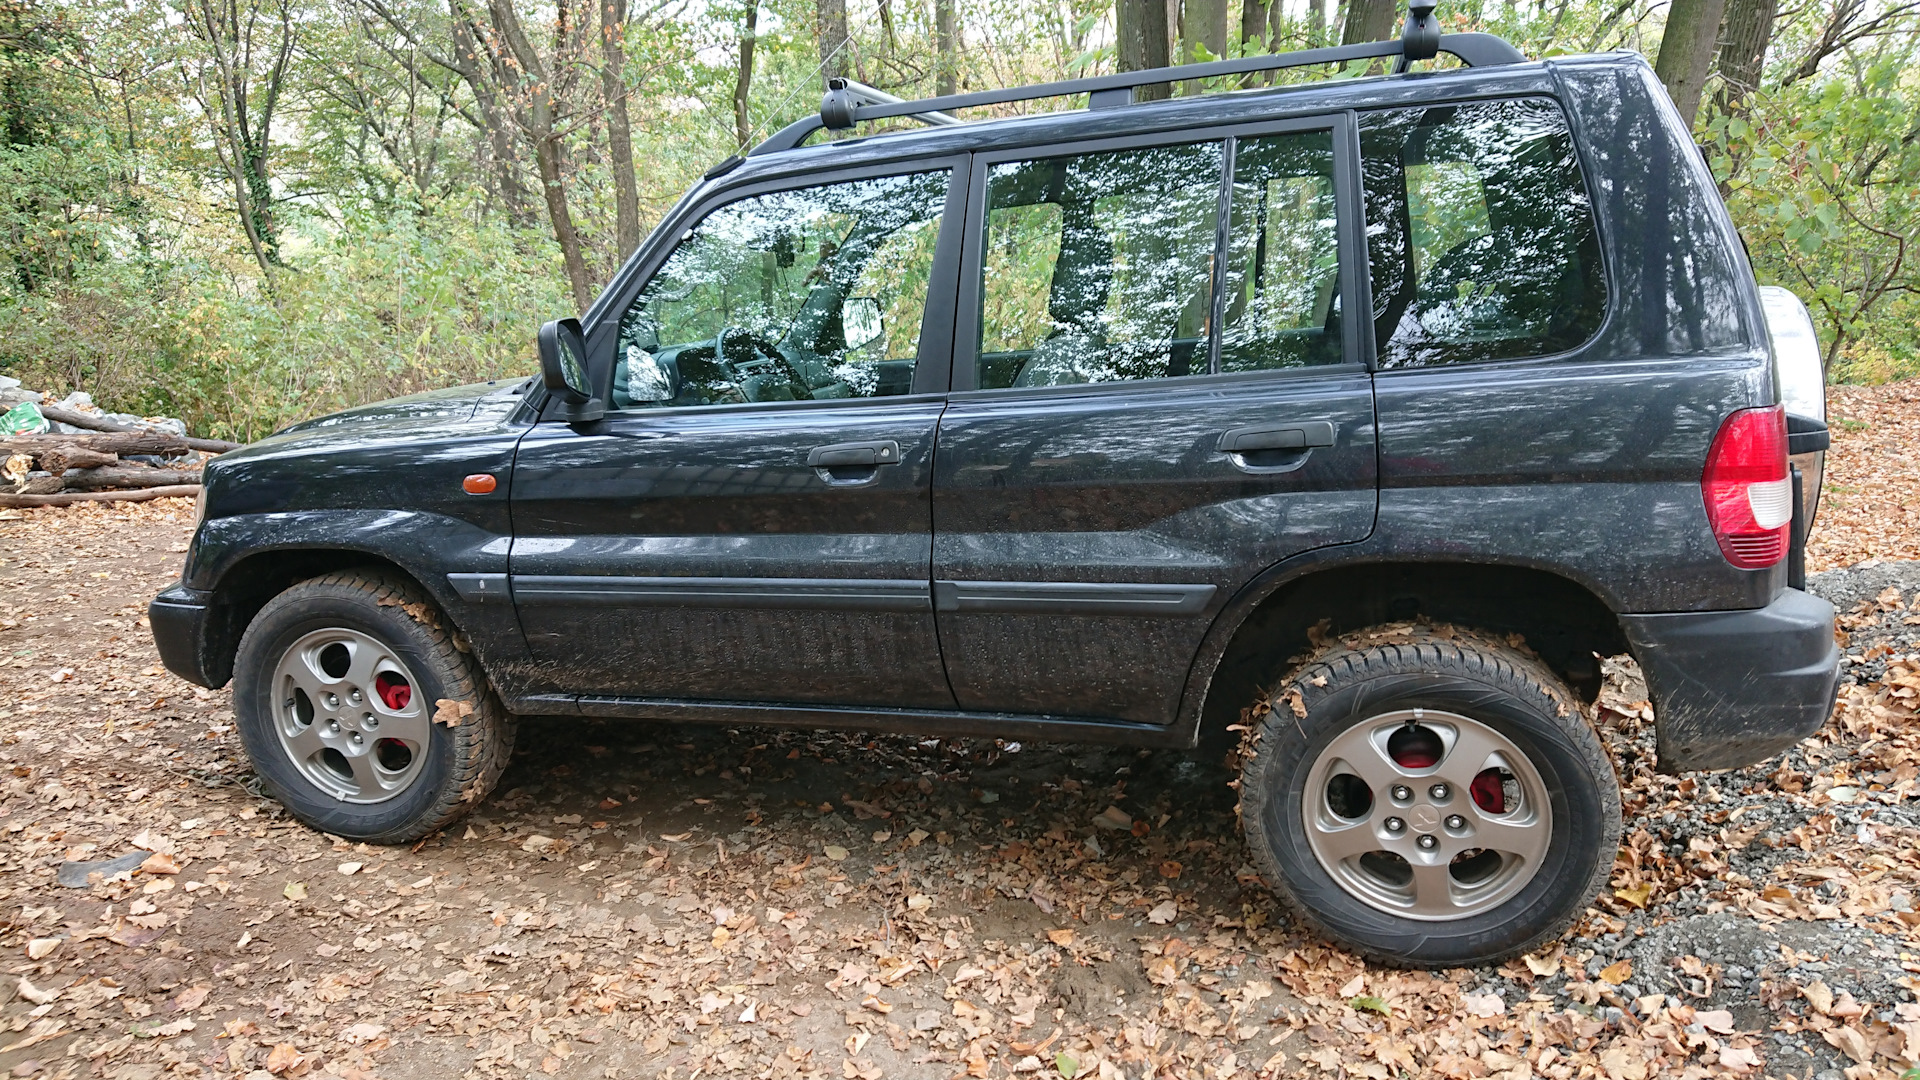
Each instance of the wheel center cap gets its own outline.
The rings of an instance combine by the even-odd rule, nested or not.
[[[1434,807],[1428,804],[1421,804],[1412,808],[1408,815],[1410,821],[1415,828],[1422,831],[1429,831],[1434,829],[1439,825],[1441,818],[1439,811]]]

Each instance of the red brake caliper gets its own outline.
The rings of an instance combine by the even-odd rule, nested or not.
[[[1499,770],[1490,768],[1478,773],[1470,784],[1470,793],[1475,803],[1481,810],[1495,814],[1504,813],[1506,800],[1503,780]]]
[[[387,708],[396,711],[405,709],[411,700],[411,687],[404,679],[392,673],[383,673],[376,678],[375,690]]]

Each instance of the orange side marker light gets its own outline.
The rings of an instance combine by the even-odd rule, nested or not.
[[[462,489],[469,494],[480,495],[489,494],[497,488],[497,479],[491,474],[481,473],[467,475],[462,482]]]

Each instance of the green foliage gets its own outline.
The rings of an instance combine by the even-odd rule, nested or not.
[[[1916,48],[1910,39],[1841,72],[1764,90],[1750,101],[1747,115],[1714,115],[1703,125],[1702,140],[1762,279],[1791,287],[1815,313],[1833,377],[1843,381],[1881,381],[1920,373],[1920,337],[1914,330],[1920,307],[1920,251],[1913,251],[1920,178],[1920,85],[1911,67]]]
[[[232,175],[207,108],[208,43],[189,32],[177,7],[115,0],[0,0],[0,371],[57,392],[83,388],[110,408],[177,413],[205,432],[249,438],[305,417],[383,396],[533,370],[532,335],[540,320],[574,312],[525,145],[518,150],[528,204],[509,214],[475,92],[446,62],[458,59],[444,0],[384,0],[377,8],[363,0],[292,0],[297,34],[265,163],[281,264],[262,269],[241,227]],[[1814,0],[1782,16],[1759,90],[1734,107],[1709,97],[1698,132],[1763,281],[1787,284],[1810,303],[1836,378],[1875,380],[1920,374],[1920,262],[1906,247],[1920,231],[1920,42],[1911,13],[1822,54],[1845,0]],[[732,102],[747,1],[633,3],[624,71],[643,226],[658,220],[709,165],[738,149]],[[962,90],[1113,71],[1112,0],[966,0],[955,77]],[[1447,31],[1496,31],[1537,57],[1621,47],[1656,50],[1665,6],[1656,0],[1541,6],[1454,0],[1439,12]],[[767,0],[759,5],[748,126],[758,139],[815,107],[820,87],[814,0]],[[595,68],[563,73],[582,105],[561,128],[566,190],[596,286],[615,273],[615,195]],[[937,68],[931,2],[854,6],[846,65],[853,76],[907,97],[933,93]],[[997,219],[1005,273],[1046,285],[1058,222]],[[1024,338],[1047,321],[1044,286],[997,293],[986,313],[990,340]],[[1282,14],[1273,40],[1228,41],[1226,55],[1252,55],[1311,44],[1305,21]],[[1368,75],[1378,65],[1212,80],[1207,90]],[[551,41],[558,0],[513,0],[533,37]],[[1473,221],[1444,213],[1420,221],[1421,235],[1438,245]],[[972,110],[971,118],[1075,107],[1081,102],[1030,102]],[[910,350],[902,311],[887,310],[888,355]],[[566,0],[575,15],[598,11],[589,0]]]

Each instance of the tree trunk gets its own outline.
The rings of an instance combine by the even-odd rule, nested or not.
[[[957,48],[954,0],[934,0],[936,49],[936,75],[935,84],[936,94],[944,96],[954,94],[957,88]]]
[[[211,128],[215,152],[233,185],[238,216],[253,253],[264,274],[280,264],[277,223],[272,212],[273,194],[267,165],[274,114],[297,38],[288,0],[279,0],[276,42],[255,41],[256,31],[263,21],[266,0],[198,0],[183,9],[185,25],[205,47],[210,70],[202,69],[198,76],[200,106]],[[256,57],[265,57],[266,70],[255,70]],[[213,85],[210,96],[205,87],[210,80]]]
[[[1268,5],[1262,0],[1242,0],[1240,34],[1241,56],[1255,55],[1262,52],[1267,38]]]
[[[201,486],[197,484],[150,488],[136,491],[73,493],[42,495],[12,495],[0,493],[0,507],[30,507],[63,506],[86,502],[130,502],[172,497],[195,498],[201,493]]]
[[[480,38],[482,34],[463,0],[449,0],[451,31],[456,55],[453,67],[467,84],[475,99],[485,136],[496,189],[510,221],[517,226],[531,226],[535,221],[530,195],[521,179],[519,159],[510,120],[499,100],[494,83],[486,74],[492,57],[481,52]]]
[[[1116,9],[1118,67],[1123,71],[1139,71],[1169,66],[1170,60],[1168,41],[1168,0],[1117,0]],[[1136,88],[1135,95],[1138,100],[1162,100],[1171,96],[1171,86],[1163,83]]]
[[[577,311],[584,312],[590,307],[594,297],[593,288],[579,236],[571,217],[565,187],[558,136],[551,135],[540,141],[536,149],[537,164],[553,233],[560,247]]]
[[[189,441],[164,432],[143,431],[72,435],[15,435],[0,437],[0,457],[23,453],[41,461],[46,454],[66,454],[67,467],[80,467],[87,458],[72,452],[77,450],[119,455],[134,454],[168,455],[185,453],[189,448]]]
[[[592,303],[594,291],[580,237],[571,218],[566,190],[560,113],[564,102],[553,70],[569,68],[579,57],[565,48],[570,35],[564,18],[569,8],[564,2],[557,7],[563,18],[556,21],[555,52],[551,65],[535,48],[525,33],[511,0],[490,0],[489,9],[495,34],[505,52],[494,54],[495,70],[516,101],[517,122],[535,149],[537,172],[553,235],[560,247],[577,311],[584,312]]]
[[[1355,44],[1387,40],[1393,36],[1394,22],[1399,6],[1393,0],[1348,0],[1342,33],[1341,44]]]
[[[827,80],[843,77],[849,66],[849,34],[845,0],[816,0],[818,24],[818,46],[822,77]]]
[[[609,159],[613,173],[616,208],[617,263],[624,263],[641,241],[638,202],[624,72],[624,43],[627,14],[627,0],[598,0],[601,19],[602,91],[607,109]]]
[[[753,71],[753,59],[756,37],[759,0],[749,0],[744,29],[740,38],[738,68],[733,97],[737,145],[744,152],[752,135],[749,108]]]
[[[1327,0],[1308,0],[1308,23],[1307,28],[1308,38],[1307,47],[1316,48],[1325,45],[1327,28],[1326,5]],[[1278,41],[1280,20],[1283,7],[1279,0],[1275,0],[1271,10],[1274,17],[1273,40]]]
[[[1228,17],[1228,0],[1185,0],[1183,7],[1183,22],[1182,63],[1200,62],[1210,54],[1214,58],[1226,56]]]
[[[1691,129],[1700,103],[1703,87],[1714,58],[1725,0],[1673,0],[1669,10],[1655,69],[1686,125]]]
[[[1745,97],[1757,89],[1764,66],[1778,5],[1777,0],[1726,0],[1725,32],[1719,58],[1721,85],[1717,95],[1717,106],[1722,113],[1742,112]]]

